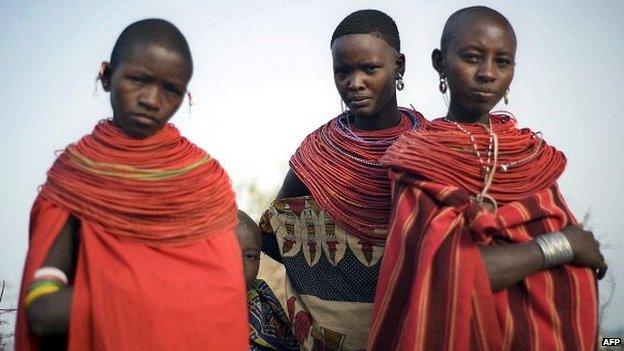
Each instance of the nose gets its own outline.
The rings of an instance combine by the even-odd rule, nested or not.
[[[153,85],[147,85],[143,90],[139,98],[139,104],[148,110],[155,111],[159,110],[160,106],[160,90],[157,86]]]
[[[364,75],[359,73],[360,72],[353,72],[349,77],[348,83],[348,87],[350,91],[356,91],[363,90],[365,85],[365,83],[364,85],[365,79]]]
[[[478,68],[477,74],[477,78],[480,82],[487,83],[496,80],[496,72],[495,63],[490,60],[483,60],[480,64]]]

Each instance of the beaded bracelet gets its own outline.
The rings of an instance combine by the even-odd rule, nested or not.
[[[60,268],[54,267],[46,266],[48,267],[41,267],[35,271],[33,279],[35,281],[44,280],[48,280],[57,281],[62,284],[67,285],[68,281],[67,275]]]
[[[544,258],[544,269],[552,268],[571,261],[574,257],[574,253],[568,240],[562,232],[554,232],[540,236],[534,239],[542,251]]]
[[[45,295],[53,293],[58,291],[64,286],[56,281],[48,280],[44,280],[33,283],[30,287],[29,290],[24,299],[24,304],[27,309],[32,302],[41,297]]]
[[[33,301],[45,295],[58,291],[68,284],[68,279],[66,274],[61,269],[54,267],[41,267],[34,273],[33,282],[30,286],[28,291],[24,299],[24,304],[27,309]]]

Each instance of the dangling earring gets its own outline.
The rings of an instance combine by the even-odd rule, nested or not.
[[[396,81],[396,89],[399,91],[403,90],[405,85],[403,81],[403,75],[400,73],[398,73],[398,79]]]
[[[106,68],[106,65],[103,61],[100,66],[100,68],[96,77],[94,86],[93,97],[95,97],[98,95],[98,91],[97,87],[98,85],[98,81],[102,81],[104,73]]]
[[[439,80],[439,91],[443,94],[445,94],[447,92],[448,86],[447,80],[445,76],[441,74]]]
[[[191,91],[187,91],[188,102],[189,116],[190,118],[192,115],[192,108],[193,104],[194,104],[192,95]]]
[[[509,101],[509,99],[508,95],[510,91],[510,89],[508,88],[505,93],[504,96],[504,101],[505,105],[508,105]]]

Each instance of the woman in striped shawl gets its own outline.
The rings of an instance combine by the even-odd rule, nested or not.
[[[433,64],[440,76],[440,91],[450,90],[451,99],[447,117],[434,120],[418,130],[404,134],[388,149],[381,162],[390,167],[390,178],[393,183],[393,212],[376,295],[373,321],[368,348],[376,350],[594,350],[597,334],[597,278],[604,276],[606,265],[593,235],[579,227],[557,187],[557,180],[565,168],[566,157],[531,130],[517,128],[515,119],[507,113],[493,114],[489,112],[506,94],[513,77],[516,46],[515,33],[506,18],[496,11],[483,7],[473,7],[458,11],[450,17],[445,26],[440,48],[432,53]]]

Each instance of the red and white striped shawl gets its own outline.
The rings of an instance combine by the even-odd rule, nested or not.
[[[597,290],[595,278],[591,270],[569,265],[533,274],[519,283],[497,293],[492,293],[485,267],[477,245],[489,244],[494,239],[515,243],[526,242],[539,235],[559,230],[576,222],[566,205],[555,183],[522,199],[505,203],[499,207],[495,215],[489,213],[470,200],[471,193],[456,185],[445,185],[438,181],[426,180],[414,175],[419,167],[397,167],[401,162],[385,157],[386,163],[391,165],[390,178],[393,183],[393,212],[376,295],[373,322],[368,344],[371,350],[595,350],[597,331]],[[388,153],[400,151],[402,146],[395,144]]]

